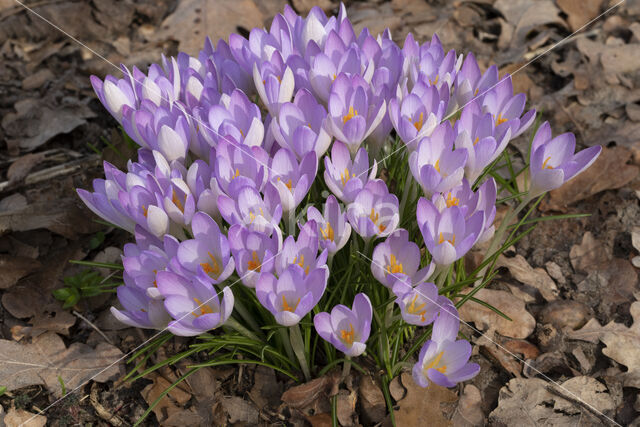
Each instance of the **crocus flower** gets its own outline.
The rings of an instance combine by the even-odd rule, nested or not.
[[[291,149],[299,159],[314,150],[319,160],[331,144],[331,138],[326,129],[327,114],[325,108],[317,102],[311,93],[305,89],[301,89],[296,93],[293,103],[286,103],[281,106],[279,113],[271,122],[271,132],[280,146]]]
[[[214,105],[210,107],[206,116],[207,120],[206,126],[201,126],[199,130],[211,146],[215,146],[220,139],[226,139],[233,143],[239,143],[250,146],[260,146],[264,138],[264,126],[259,107],[250,101],[246,94],[240,90],[235,90],[229,95],[223,94],[219,105]]]
[[[287,67],[281,55],[278,51],[274,51],[271,56],[271,60],[253,64],[253,77],[256,88],[259,95],[264,104],[272,115],[277,115],[282,104],[290,101],[294,92],[294,75],[290,67]]]
[[[245,186],[250,186],[255,187],[258,191],[262,190],[268,176],[268,168],[269,156],[264,149],[258,146],[249,146],[232,143],[222,140],[215,150],[215,156],[211,161],[215,166],[213,169],[217,184],[222,192],[228,195],[234,194],[241,188]]]
[[[435,284],[427,282],[421,283],[414,287],[408,282],[401,279],[397,279],[392,289],[396,297],[396,302],[400,308],[403,320],[409,324],[420,326],[425,326],[433,322],[440,311],[440,307],[444,305],[449,301],[446,297],[438,295],[438,289]]]
[[[197,280],[190,280],[180,275],[168,271],[158,272],[158,289],[165,298],[164,305],[167,311],[174,320],[168,323],[167,329],[175,335],[184,336],[195,336],[216,328],[226,322],[233,310],[234,298],[233,294],[228,286],[223,288],[221,301],[218,296],[219,294],[211,284]]]
[[[301,227],[297,240],[292,236],[288,236],[285,240],[282,249],[278,254],[276,260],[276,270],[278,274],[282,274],[289,265],[298,265],[307,274],[316,269],[321,268],[325,270],[328,277],[329,272],[326,263],[328,252],[326,248],[318,255],[319,244],[318,233],[318,227],[315,221],[311,220]]]
[[[352,160],[347,146],[341,142],[335,141],[331,150],[331,157],[325,157],[325,167],[324,178],[327,186],[335,196],[345,203],[351,203],[366,184],[369,181],[374,179],[377,172],[377,162],[373,159],[373,165],[369,168],[369,160],[367,150],[362,148],[357,152],[353,161]]]
[[[279,196],[277,191],[272,184],[268,183],[265,188],[265,196],[264,200],[258,191],[253,186],[244,186],[230,196],[222,194],[218,197],[218,207],[221,214],[227,223],[232,224],[242,224],[254,231],[264,233],[270,236],[278,225],[282,216],[282,207],[279,203]]]
[[[111,313],[117,320],[127,325],[135,327],[151,329],[164,329],[167,325],[171,318],[165,309],[162,300],[153,298],[148,295],[146,291],[135,285],[126,284],[117,288],[117,297],[125,310],[119,310],[111,306]]]
[[[463,149],[453,149],[455,135],[449,122],[445,121],[434,130],[430,137],[423,138],[418,144],[416,151],[412,152],[409,157],[409,165],[413,176],[422,188],[425,195],[430,196],[437,192],[445,192],[460,184],[464,174],[464,167],[467,157],[467,151]]]
[[[369,136],[382,120],[386,111],[386,103],[384,99],[374,99],[373,95],[367,82],[361,77],[357,75],[349,76],[345,74],[339,74],[333,84],[328,104],[329,120],[329,131],[336,139],[346,144],[351,154],[355,155],[362,142]]]
[[[172,224],[170,219],[165,210],[161,207],[161,203],[158,199],[161,192],[159,188],[153,188],[156,183],[152,180],[146,180],[149,188],[139,185],[135,185],[127,191],[120,191],[118,195],[119,202],[127,211],[130,216],[135,222],[143,227],[157,237],[162,237],[172,231],[179,235],[181,233]]]
[[[484,221],[484,213],[480,210],[467,219],[459,206],[453,206],[440,213],[433,203],[422,197],[418,202],[417,211],[418,224],[427,248],[435,264],[446,266],[461,258],[477,241],[483,231]]]
[[[396,228],[399,222],[399,205],[397,197],[389,192],[387,187],[383,180],[377,179],[368,182],[364,188],[359,192],[354,201],[347,207],[347,217],[352,227],[363,239],[368,240],[375,236],[378,237],[385,237],[391,234]]]
[[[482,110],[491,114],[495,121],[496,133],[501,135],[508,127],[511,131],[511,137],[514,138],[522,134],[534,122],[536,113],[533,109],[522,115],[525,107],[526,99],[526,95],[522,93],[514,95],[511,76],[507,75],[500,80],[494,87],[487,91],[482,99]]]
[[[346,218],[346,213],[341,210],[339,203],[334,195],[330,195],[325,202],[322,213],[312,206],[307,209],[307,217],[309,221],[315,221],[318,227],[320,248],[327,250],[329,254],[333,254],[340,250],[347,242],[351,234],[351,227]]]
[[[406,144],[410,152],[414,151],[418,145],[418,141],[424,137],[430,135],[442,120],[447,109],[448,91],[443,91],[443,97],[435,86],[430,86],[422,82],[418,82],[411,92],[400,98],[392,98],[389,102],[389,116],[392,124],[401,140]]]
[[[372,318],[372,304],[365,293],[360,293],[355,296],[352,309],[340,304],[335,306],[330,313],[322,312],[314,316],[314,326],[319,335],[348,357],[355,357],[361,355],[366,349],[365,341],[369,338]]]
[[[235,263],[236,270],[243,284],[249,287],[254,288],[260,274],[264,272],[271,273],[274,269],[276,255],[280,252],[282,246],[282,236],[280,230],[276,228],[271,237],[259,232],[252,231],[239,224],[236,224],[230,227],[228,237],[229,242]]]
[[[136,97],[130,83],[129,79],[118,79],[108,74],[103,82],[96,76],[91,76],[91,83],[100,101],[118,122],[122,120],[123,109],[124,105],[133,108],[137,107]]]
[[[276,278],[272,273],[262,273],[256,284],[256,295],[261,304],[273,314],[277,322],[284,326],[291,326],[297,324],[319,301],[325,290],[328,278],[325,268],[319,268],[312,270],[307,274],[299,265],[291,264]]]
[[[270,173],[270,178],[271,182],[278,192],[283,213],[288,213],[294,210],[307,194],[316,175],[318,163],[315,151],[312,151],[306,154],[299,164],[294,153],[290,150],[286,148],[282,148],[275,153],[271,162]]]
[[[372,258],[371,269],[374,277],[386,287],[391,288],[397,280],[400,275],[406,275],[409,282],[414,285],[425,281],[433,272],[435,266],[432,264],[424,268],[420,269],[420,263],[421,255],[418,245],[410,241],[408,231],[403,229],[397,229],[383,242],[377,245],[373,251]]]
[[[204,213],[199,212],[194,215],[191,226],[194,239],[186,240],[180,243],[177,253],[178,261],[182,267],[205,282],[220,283],[227,279],[232,273],[235,267],[234,261],[230,254],[230,250],[228,240],[221,232],[218,225],[211,217]]]
[[[480,366],[475,363],[468,363],[472,349],[470,343],[465,340],[456,340],[459,327],[459,320],[458,313],[450,302],[443,307],[434,323],[431,341],[427,341],[421,349],[418,362],[414,366],[412,372],[415,382],[422,387],[427,387],[430,381],[438,385],[446,387],[453,387],[458,383],[473,378],[480,371]]]
[[[466,57],[459,72],[457,73],[455,83],[455,99],[460,107],[464,107],[468,103],[477,96],[481,97],[498,82],[499,75],[497,66],[493,65],[486,70],[484,74],[481,72],[473,53],[469,53]]]
[[[593,146],[574,154],[575,148],[575,134],[567,133],[552,137],[551,129],[547,121],[541,125],[533,139],[531,150],[530,169],[531,184],[529,191],[531,197],[536,197],[543,193],[559,187],[589,167],[596,159],[601,152],[602,146]]]
[[[175,237],[168,235],[164,235],[164,245],[161,247],[155,246],[151,246],[144,249],[137,244],[129,243],[124,246],[122,259],[124,270],[123,275],[125,279],[139,288],[146,291],[151,298],[161,298],[157,288],[156,276],[158,272],[167,268],[170,262],[177,254],[179,243]]]

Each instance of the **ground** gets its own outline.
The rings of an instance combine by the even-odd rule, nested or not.
[[[640,287],[638,280],[640,237],[640,2],[611,0],[481,0],[473,1],[347,1],[348,13],[357,29],[367,26],[375,34],[388,27],[397,41],[411,31],[422,42],[437,32],[445,48],[466,54],[472,51],[483,67],[496,63],[502,72],[514,73],[514,85],[558,132],[575,132],[580,147],[603,145],[602,156],[587,173],[546,197],[533,217],[585,212],[586,218],[539,222],[537,229],[499,259],[499,274],[483,295],[514,320],[510,323],[477,304],[466,304],[460,314],[468,324],[462,331],[474,344],[473,360],[483,366],[479,377],[454,389],[417,390],[406,373],[391,384],[398,425],[425,425],[427,419],[437,425],[605,424],[640,425]],[[122,378],[134,365],[113,362],[131,351],[152,334],[120,325],[109,315],[112,294],[86,298],[66,310],[50,293],[63,286],[63,279],[83,271],[68,260],[114,261],[128,236],[98,223],[77,197],[73,188],[88,188],[92,179],[101,175],[101,160],[106,159],[123,168],[129,155],[113,120],[95,98],[88,76],[119,73],[114,64],[143,67],[181,49],[195,55],[205,35],[217,38],[265,24],[284,7],[285,0],[214,0],[26,1],[32,13],[13,0],[0,0],[0,191],[0,385],[8,388],[0,397],[0,425],[17,425],[51,406],[30,425],[131,425],[187,365],[164,369],[129,383]],[[143,423],[169,425],[224,425],[228,424],[331,425],[329,395],[336,395],[340,425],[388,425],[375,371],[363,375],[355,372],[340,387],[335,373],[298,387],[268,369],[243,366],[201,370],[166,397]],[[158,361],[186,347],[190,341],[177,337],[167,342],[153,358]],[[297,11],[306,12],[313,3],[335,12],[336,3],[290,0]],[[526,153],[527,134],[511,145],[515,158]],[[64,382],[59,374],[66,368],[78,372]],[[110,367],[86,385],[84,381],[106,367]],[[471,266],[478,258],[471,253],[467,259]],[[78,387],[58,404],[53,402]]]

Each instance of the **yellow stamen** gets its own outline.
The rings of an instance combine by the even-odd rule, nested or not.
[[[330,223],[327,220],[325,228],[321,227],[320,226],[320,231],[324,240],[329,240],[334,241],[334,231]]]
[[[300,259],[298,262],[298,257],[295,257],[292,263],[293,264],[299,265],[300,267],[304,269],[306,275],[307,274],[309,273],[310,266],[304,266],[304,255],[302,254],[300,255]]]
[[[509,120],[507,118],[502,117],[501,113],[499,113],[497,118],[496,121],[496,125],[499,125]]]
[[[385,231],[386,227],[385,225],[381,224],[379,226],[378,222],[379,218],[379,214],[372,208],[371,210],[370,217],[371,221],[375,224],[374,225],[378,226],[379,230],[381,233]]]
[[[430,78],[429,80],[430,85],[437,85],[439,79],[439,75],[436,75],[435,79],[432,82]]]
[[[234,175],[233,175],[231,179],[233,180],[233,179],[237,178],[240,174],[239,170],[237,167]]]
[[[350,176],[348,168],[346,168],[345,167],[344,172],[341,173],[341,181],[343,186],[345,186],[348,181],[352,178],[355,178],[355,174],[351,174],[351,176]]]
[[[341,340],[346,344],[350,346],[353,344],[355,337],[355,332],[352,324],[350,323],[349,325],[350,329],[349,331],[345,330],[340,330],[341,336]]]
[[[350,106],[348,111],[347,115],[343,116],[343,124],[344,124],[348,121],[354,117],[358,115],[358,111],[353,108],[353,106]]]
[[[395,255],[391,253],[390,258],[390,263],[386,266],[386,270],[388,274],[394,274],[403,273],[403,267],[402,263],[398,263]]]
[[[146,218],[148,214],[148,207],[144,205],[142,207],[144,217]]]
[[[413,123],[414,126],[418,132],[420,131],[424,123],[424,114],[421,112],[419,116],[418,120]]]
[[[425,322],[426,307],[425,309],[426,303],[423,303],[416,306],[416,302],[419,294],[415,294],[415,295],[406,309],[407,313],[414,315],[418,315],[421,316],[421,321]]]
[[[287,301],[285,296],[283,294],[282,296],[282,311],[286,311],[293,312],[296,310],[297,306],[300,302],[300,297],[292,308]]]
[[[172,190],[172,202],[177,206],[180,211],[184,213],[184,206],[183,204],[178,197],[178,196],[175,190]]]
[[[438,159],[435,164],[434,167],[439,174],[440,172],[439,159]]]
[[[148,311],[142,308],[140,310],[141,312],[145,312],[145,313]]]
[[[194,316],[199,317],[205,314],[210,314],[214,313],[213,309],[207,304],[203,304],[198,298],[193,298],[196,303],[197,304],[199,304],[197,308],[201,309],[199,314],[195,311],[191,312]]]
[[[292,190],[292,181],[290,178],[286,184],[285,182],[285,184],[290,191]],[[281,177],[277,177],[277,181],[280,181],[281,179]]]
[[[547,162],[551,159],[550,155],[549,157],[547,157],[543,163],[542,168],[543,169],[553,169],[553,166],[551,166],[547,165]]]
[[[442,351],[427,365],[423,369],[426,377],[426,375],[428,370],[431,369],[435,369],[441,373],[445,373],[447,369],[447,366],[445,365],[438,367],[438,365],[443,356],[444,352],[445,351]]]
[[[248,269],[256,272],[260,272],[261,266],[261,262],[259,259],[256,251],[252,251],[252,259],[248,260],[247,265]]]
[[[453,206],[458,206],[459,202],[459,199],[456,197],[452,196],[452,193],[450,192],[447,194],[446,203],[447,208],[449,208]]]
[[[476,137],[476,138],[473,143],[474,147],[479,141],[479,137]]]
[[[209,276],[213,278],[217,278],[220,274],[221,273],[220,266],[217,260],[211,253],[212,252],[208,252],[208,256],[210,257],[211,261],[212,262],[208,262],[202,263],[200,265],[203,269]]]
[[[249,212],[249,213],[250,222],[249,220],[250,225],[254,221],[256,216],[255,215],[253,212]]]
[[[440,244],[444,243],[445,240],[441,231],[439,235],[439,240],[438,244]],[[455,246],[455,234],[452,235],[454,236],[450,239],[446,239],[448,242]]]
[[[479,92],[479,88],[476,88],[475,93],[474,91],[474,96],[477,96]]]

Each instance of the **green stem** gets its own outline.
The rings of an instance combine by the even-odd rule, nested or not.
[[[286,353],[290,360],[294,360],[295,356],[294,351],[293,351],[289,337],[285,328],[279,328],[279,332],[278,332],[285,348]]]
[[[236,298],[234,301],[234,308],[243,319],[254,331],[263,336],[262,329],[258,325],[258,324],[242,302],[240,298]]]
[[[300,364],[300,366],[307,382],[311,379],[309,367],[305,355],[305,347],[300,328],[299,324],[295,324],[289,328],[289,333],[291,346]]]
[[[343,367],[342,375],[341,376],[341,380],[344,381],[349,374],[351,369],[352,364],[351,363],[351,359],[348,355],[344,360]]]
[[[412,174],[410,169],[408,169],[404,187],[401,201],[399,209],[399,213],[403,216],[406,204],[409,197],[409,193],[411,193],[413,180]]]
[[[254,334],[254,333],[242,325],[232,317],[229,317],[225,323],[227,325],[242,335],[248,338],[252,339],[256,341],[263,341]]]

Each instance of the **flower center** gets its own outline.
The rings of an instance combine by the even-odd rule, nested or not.
[[[282,295],[282,311],[284,311],[295,312],[295,311],[297,307],[300,302],[300,298],[299,297],[293,307],[290,306],[285,296],[286,295]]]
[[[424,368],[425,377],[426,375],[428,370],[431,369],[435,369],[440,372],[444,374],[447,370],[447,366],[446,365],[438,366],[439,363],[443,356],[444,352],[445,351],[442,351],[427,365]]]
[[[438,159],[435,164],[434,167],[438,173],[442,172],[440,170],[439,159]]]
[[[216,258],[208,251],[208,255],[212,261],[203,263],[199,264],[207,274],[214,279],[218,277],[221,273],[220,266]]]
[[[446,241],[455,246],[455,234],[452,234],[452,238],[450,239],[445,239],[442,232],[440,232],[439,235],[439,240],[438,244],[441,244],[445,242]]]
[[[351,174],[351,176],[350,176],[348,168],[345,168],[343,172],[341,174],[341,181],[343,186],[345,186],[348,181],[352,178],[355,178],[355,174]]]
[[[426,307],[426,303],[424,303],[416,305],[417,297],[418,299],[418,294],[415,294],[415,295],[408,306],[406,308],[407,313],[414,315],[418,315],[421,316],[421,321],[425,322],[425,318],[424,316],[426,312],[425,305]]]
[[[144,217],[146,218],[148,215],[148,207],[144,205],[142,205],[142,209]]]
[[[299,265],[300,267],[304,269],[306,275],[307,273],[308,275],[310,266],[304,266],[304,256],[302,253],[299,257],[300,258],[298,262],[298,257],[298,256],[295,257],[292,263],[293,264]]]
[[[291,192],[292,188],[292,179],[289,179],[288,182],[285,183],[286,186]],[[281,181],[281,177],[277,177],[277,180],[278,182]]]
[[[349,331],[348,331],[344,329],[340,331],[341,336],[341,340],[346,344],[350,346],[353,344],[355,337],[355,332],[352,324],[350,322],[349,327]]]
[[[261,263],[259,259],[256,251],[252,251],[252,259],[248,260],[247,265],[248,269],[256,272],[260,272],[261,267]]]
[[[379,215],[377,212],[376,213],[373,207],[371,210],[371,212],[369,217],[374,224],[374,225],[378,226],[378,228],[381,233],[385,231],[386,227],[386,226],[382,224],[378,225]]]
[[[354,117],[358,115],[358,111],[353,108],[353,106],[350,106],[347,114],[343,116],[343,124],[347,124],[345,123],[350,120]]]
[[[330,223],[330,222],[327,221],[325,227],[320,227],[320,231],[322,235],[324,240],[327,240],[334,241],[334,231]]]
[[[182,201],[179,198],[175,190],[176,189],[172,190],[172,201],[181,212],[184,213],[184,205]]]
[[[437,85],[439,79],[439,75],[436,75],[434,80],[432,81],[430,78],[429,81],[430,85]]]
[[[414,126],[418,132],[420,131],[424,123],[424,116],[423,112],[421,112],[418,119],[414,122],[413,123]]]
[[[236,178],[240,175],[239,169],[237,167],[235,173],[231,178],[231,180],[235,179]]]
[[[459,204],[459,199],[456,197],[454,195],[453,197],[451,192],[450,192],[447,194],[446,203],[447,208],[449,208],[453,206],[458,206]]]
[[[194,316],[199,317],[205,314],[210,314],[214,313],[213,309],[207,304],[203,304],[198,298],[193,298],[195,302],[198,306],[195,311],[191,312]],[[200,309],[200,313],[196,312],[198,308]]]
[[[508,121],[508,119],[507,118],[503,118],[501,113],[499,113],[496,119],[496,125],[499,125],[503,123]]]
[[[250,211],[249,214],[249,224],[253,223],[256,217],[256,214],[252,211]],[[261,207],[259,209],[261,217],[262,216],[264,216],[264,213]]]
[[[547,163],[551,158],[549,155],[544,161],[542,165],[542,169],[553,169],[553,166],[547,165]]]
[[[476,137],[473,143],[474,147],[479,141],[479,137],[480,136]]]
[[[403,267],[402,263],[398,263],[395,255],[391,253],[390,257],[390,261],[388,265],[386,266],[386,270],[388,274],[394,274],[403,273]]]

